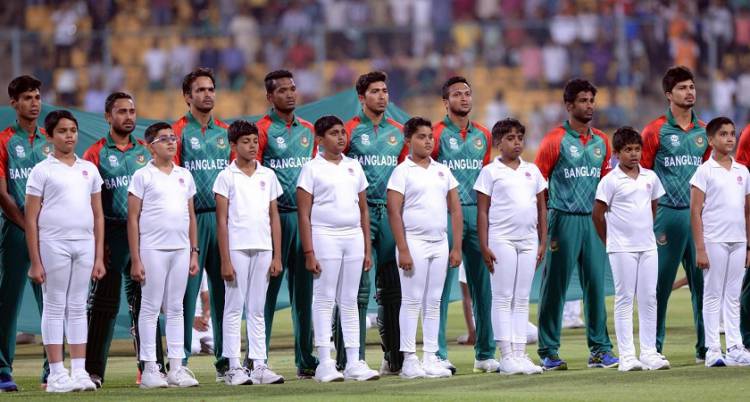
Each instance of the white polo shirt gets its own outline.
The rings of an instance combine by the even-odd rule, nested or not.
[[[730,170],[725,169],[711,157],[698,168],[689,183],[705,193],[705,199],[702,214],[704,241],[712,243],[721,242],[743,242],[747,241],[745,221],[745,196],[750,193],[750,184],[748,184],[748,170],[744,165],[737,163],[733,158]]]
[[[342,160],[336,164],[325,159],[320,152],[316,157],[305,163],[302,168],[297,183],[297,187],[313,195],[313,202],[311,216],[312,234],[322,234],[332,236],[351,236],[361,232],[361,219],[359,205],[359,193],[365,190],[369,185],[361,166],[357,160],[342,155]]]
[[[271,169],[267,168],[256,162],[256,169],[250,177],[244,173],[233,161],[229,166],[220,172],[213,186],[213,192],[228,199],[228,237],[230,250],[273,250],[270,219],[270,203],[278,198],[283,192],[275,173]]]
[[[128,188],[129,192],[142,200],[142,207],[139,221],[140,241],[140,249],[176,250],[190,247],[189,238],[189,200],[196,192],[194,181],[189,171],[175,164],[169,175],[156,168],[153,160],[134,173]]]
[[[653,171],[639,166],[639,175],[634,179],[629,176],[618,166],[599,181],[595,198],[605,203],[608,207],[605,216],[607,227],[606,249],[608,253],[619,252],[639,252],[657,249],[653,228],[653,222],[652,201],[666,194],[659,179]]]
[[[396,191],[404,195],[403,213],[402,217],[406,235],[411,238],[432,241],[440,241],[447,237],[447,195],[450,190],[458,187],[458,183],[448,167],[431,159],[428,168],[423,168],[417,164],[409,156],[395,168],[390,177],[386,189]]]
[[[516,240],[536,239],[538,219],[537,202],[537,195],[547,189],[547,183],[536,165],[521,160],[519,165],[515,170],[509,167],[496,158],[493,162],[483,167],[472,189],[491,197],[489,212],[489,237],[493,239]]]
[[[38,220],[39,240],[71,240],[94,239],[94,218],[91,203],[91,195],[101,192],[103,181],[96,166],[92,163],[76,156],[75,163],[71,167],[60,161],[50,153],[47,158],[36,165],[30,172],[26,186],[26,194],[41,197],[42,203]]]

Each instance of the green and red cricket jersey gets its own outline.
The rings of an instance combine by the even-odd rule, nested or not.
[[[51,144],[47,142],[44,129],[37,126],[35,133],[27,133],[17,122],[0,132],[0,178],[6,179],[8,192],[15,201],[17,206],[23,211],[25,205],[26,183],[32,168],[38,163],[46,158],[53,148]]]

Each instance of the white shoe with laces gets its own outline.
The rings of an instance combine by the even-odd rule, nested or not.
[[[736,346],[729,349],[726,354],[725,358],[725,362],[727,366],[750,366],[750,353],[742,346]]]
[[[542,374],[544,370],[541,366],[537,365],[532,361],[528,355],[524,353],[524,354],[519,357],[515,358],[518,367],[522,370],[523,374],[529,375],[538,374]]]
[[[242,367],[230,369],[223,373],[223,380],[226,385],[234,386],[243,385],[251,385],[254,383],[248,375],[246,369]]]
[[[141,376],[140,388],[146,389],[161,388],[165,388],[169,386],[165,375],[159,370],[158,366],[150,368],[147,364]]]
[[[191,370],[184,366],[181,366],[176,369],[170,370],[167,376],[167,381],[170,387],[179,387],[181,388],[198,386],[199,384]]]
[[[388,376],[399,375],[399,371],[392,371],[387,360],[383,359],[379,370],[379,374],[382,376]]]
[[[71,375],[71,379],[79,385],[80,391],[95,391],[97,388],[95,383],[91,379],[89,373],[84,370],[74,370]]]
[[[492,373],[497,372],[500,363],[496,360],[491,358],[492,359],[478,360],[474,360],[473,373]]]
[[[444,368],[450,370],[451,374],[455,374],[457,370],[454,364],[448,359],[443,359],[436,355],[437,362]]]
[[[400,374],[399,374],[401,378],[410,379],[424,378],[426,375],[421,363],[414,355],[412,358],[408,358],[404,359],[403,365]]]
[[[511,357],[503,357],[499,363],[498,371],[500,374],[509,375],[521,374],[524,373],[524,370],[516,359]]]
[[[254,384],[280,384],[284,383],[284,377],[272,371],[268,366],[262,365],[253,369],[250,374],[250,378]]]
[[[640,361],[644,370],[665,370],[671,368],[670,362],[662,355],[656,352],[649,353],[643,353],[640,357]]]
[[[631,371],[640,371],[644,368],[641,362],[633,356],[627,355],[629,356],[620,356],[620,361],[618,367],[618,371],[624,372]]]
[[[47,383],[46,392],[53,393],[65,393],[77,391],[81,389],[79,384],[70,377],[70,376],[66,369],[65,371],[55,374],[50,374],[47,379]]]
[[[347,363],[346,367],[344,371],[344,379],[346,380],[365,381],[376,380],[380,377],[377,371],[371,369],[364,360],[361,360],[353,362]]]
[[[444,367],[441,363],[439,359],[435,355],[431,353],[427,353],[423,358],[422,367],[427,378],[442,378],[451,377],[452,373],[449,369]]]
[[[336,362],[333,360],[328,360],[319,363],[315,371],[314,379],[318,382],[324,382],[322,383],[332,382],[336,382],[343,381],[344,377],[336,368]]]

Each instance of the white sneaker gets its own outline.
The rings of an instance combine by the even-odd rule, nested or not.
[[[170,387],[191,387],[198,386],[199,382],[195,378],[194,374],[185,366],[181,366],[176,369],[170,370],[167,376],[167,381]]]
[[[624,372],[631,371],[639,371],[643,369],[641,362],[633,356],[627,355],[625,356],[620,356],[620,361],[618,367],[618,371]]]
[[[55,393],[64,393],[78,391],[80,390],[80,385],[75,381],[71,378],[66,369],[65,371],[62,372],[55,375],[50,374],[47,379],[47,383],[46,392]]]
[[[503,357],[499,363],[498,372],[501,374],[507,375],[522,374],[524,371],[518,362],[515,358],[507,357]]]
[[[146,389],[159,388],[165,388],[169,386],[165,375],[160,371],[158,367],[149,368],[148,364],[141,375],[140,388]]]
[[[750,365],[750,353],[741,346],[736,346],[729,349],[726,354],[725,358],[725,362],[727,366],[746,366]]]
[[[542,374],[544,370],[541,366],[537,365],[532,361],[528,355],[524,353],[521,357],[515,358],[517,364],[524,374],[530,375],[537,374]]]
[[[529,322],[528,322],[526,328],[526,344],[536,344],[538,341],[538,329],[533,323]]]
[[[400,374],[401,378],[409,379],[424,378],[426,374],[419,360],[415,357],[412,358],[404,359],[403,365]]]
[[[381,362],[381,365],[379,370],[379,374],[382,376],[386,376],[399,375],[399,371],[393,371],[391,370],[387,360],[383,359]]]
[[[640,360],[643,369],[648,370],[665,370],[671,368],[670,362],[662,355],[655,352],[642,354],[641,353]]]
[[[284,377],[278,374],[273,371],[266,365],[262,365],[254,368],[250,374],[250,378],[253,384],[280,384],[284,383]]]
[[[344,380],[366,381],[379,379],[380,377],[377,371],[371,369],[364,360],[359,360],[359,361],[347,363],[344,373]]]
[[[422,364],[422,368],[427,378],[442,378],[451,377],[452,373],[449,369],[444,367],[441,363],[439,359],[433,353],[428,353],[424,356]]]
[[[584,321],[578,316],[571,316],[573,317],[568,317],[563,319],[562,328],[568,329],[583,328],[585,325]]]
[[[499,366],[499,362],[494,359],[487,359],[483,360],[474,360],[473,373],[490,373],[497,372]]]
[[[96,385],[91,379],[89,374],[84,370],[77,370],[72,372],[71,379],[79,385],[79,391],[96,391]]]
[[[443,359],[436,355],[437,360],[438,364],[444,368],[449,370],[450,371],[452,375],[456,373],[457,370],[450,360],[446,359]]]
[[[336,362],[333,360],[327,360],[319,363],[315,371],[314,379],[318,382],[339,382],[344,380],[344,376],[340,372],[336,370]]]
[[[705,363],[705,367],[722,367],[726,365],[724,360],[724,356],[722,354],[720,349],[709,349],[706,354]]]
[[[254,383],[248,375],[246,369],[242,367],[237,367],[239,368],[230,369],[223,373],[223,380],[226,385],[234,386],[243,385],[251,385]]]

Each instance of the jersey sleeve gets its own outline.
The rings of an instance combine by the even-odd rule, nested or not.
[[[6,147],[6,143],[7,143],[4,139],[0,138],[0,178],[5,179],[8,165],[8,155]]]
[[[273,171],[271,171],[272,179],[271,189],[270,194],[270,198],[271,200],[275,200],[280,197],[283,193],[283,189],[276,175]]]
[[[44,188],[47,177],[47,169],[45,169],[45,165],[41,165],[37,164],[31,171],[27,180],[26,187],[26,194],[39,197],[43,197],[44,192]]]
[[[605,156],[602,164],[600,177],[603,177],[609,173],[612,169],[612,162],[611,164],[612,155],[610,142],[607,136],[603,133],[601,133],[601,137],[602,137],[605,143]]]
[[[304,164],[300,172],[299,177],[297,183],[297,187],[302,189],[310,194],[313,194],[314,188],[314,176],[312,167],[310,162]]]
[[[696,170],[695,173],[690,180],[690,186],[694,186],[700,190],[705,193],[707,185],[707,179],[705,173],[704,165],[700,165]]]
[[[187,175],[188,189],[188,199],[192,198],[197,192],[195,182],[191,173],[186,169],[184,170],[186,177]]]
[[[94,164],[98,169],[100,165],[100,155],[99,155],[101,148],[97,142],[90,147],[85,151],[83,155],[83,159],[88,161]]]
[[[612,197],[613,195],[613,190],[611,185],[609,184],[613,181],[606,177],[599,182],[597,186],[595,198],[596,200],[604,202],[607,206],[611,206]]]
[[[128,187],[128,192],[133,195],[142,200],[143,200],[145,192],[145,177],[146,169],[139,169],[133,174]]]
[[[562,138],[562,134],[557,131],[552,131],[544,137],[541,143],[534,163],[539,169],[542,175],[545,179],[549,179],[551,173],[559,158],[560,147]]]
[[[359,163],[357,163],[357,169],[359,173],[359,187],[358,192],[361,192],[366,190],[369,185],[369,183],[367,179],[363,169]]]
[[[91,167],[93,171],[92,177],[92,181],[91,194],[93,194],[100,193],[103,184],[103,180],[100,174],[97,166],[92,164]]]
[[[438,159],[440,147],[440,143],[442,132],[445,126],[440,122],[433,126],[433,137],[434,143],[433,150],[431,156],[434,160]]]
[[[663,123],[659,118],[645,127],[641,134],[643,144],[642,149],[642,155],[640,165],[648,169],[653,169],[656,154],[660,144],[659,137],[659,132]]]
[[[458,188],[459,184],[455,177],[449,168],[445,167],[444,171],[446,172],[446,175],[448,179],[448,190],[450,190]]]
[[[651,198],[652,200],[656,200],[666,194],[660,179],[654,173],[653,177],[653,181]]]
[[[483,167],[489,164],[491,160],[492,149],[492,145],[491,132],[485,127],[481,125],[475,123],[475,127],[477,127],[484,135],[486,141],[487,147],[483,161]]]
[[[750,166],[750,123],[741,132],[738,144],[735,158],[737,162],[746,166]],[[2,163],[1,159],[4,148],[0,152],[0,163]]]
[[[228,199],[230,191],[229,175],[227,174],[227,170],[223,170],[225,171],[220,172],[215,181],[213,185],[212,191],[216,194],[220,195]]]
[[[488,167],[483,167],[481,170],[473,187],[474,190],[478,192],[486,195],[491,196],[493,184],[492,175]]]
[[[534,168],[535,175],[537,179],[537,183],[536,194],[538,194],[542,192],[548,188],[548,184],[547,181],[541,173],[539,169],[534,165],[532,165]]]
[[[395,191],[405,195],[405,184],[406,180],[405,173],[405,169],[399,164],[393,171],[388,181],[387,185],[387,189]]]

